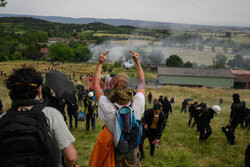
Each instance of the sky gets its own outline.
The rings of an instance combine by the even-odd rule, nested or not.
[[[209,25],[244,26],[250,27],[250,0],[7,0],[8,2],[7,6],[3,8],[0,8],[0,13],[13,14],[26,14],[31,15],[54,16],[58,16],[80,18],[107,18],[126,19],[139,20],[154,21],[180,23],[195,24]]]

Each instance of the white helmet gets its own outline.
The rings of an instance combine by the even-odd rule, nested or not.
[[[218,114],[220,114],[221,109],[220,106],[216,105],[212,106],[212,109]]]
[[[88,97],[93,97],[94,93],[93,95],[93,92],[89,92],[88,95]]]

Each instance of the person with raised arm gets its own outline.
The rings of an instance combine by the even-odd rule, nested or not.
[[[119,73],[112,79],[111,84],[111,89],[106,97],[102,90],[100,85],[102,64],[106,61],[106,56],[109,52],[109,51],[99,56],[99,60],[98,64],[96,68],[93,86],[94,91],[96,98],[98,102],[98,112],[99,118],[103,121],[105,125],[101,133],[98,137],[96,144],[94,148],[89,162],[89,166],[107,166],[116,167],[123,166],[140,167],[140,156],[139,145],[136,141],[132,147],[130,147],[130,143],[128,148],[134,148],[127,153],[121,153],[114,145],[114,138],[116,119],[116,115],[117,111],[124,107],[132,109],[135,116],[137,120],[141,120],[145,107],[145,86],[144,73],[139,60],[139,54],[134,52],[130,50],[129,52],[132,53],[132,57],[136,65],[137,69],[137,76],[138,82],[137,86],[136,95],[133,95],[133,91],[129,87],[129,76],[125,73]],[[105,149],[102,147],[106,147]]]

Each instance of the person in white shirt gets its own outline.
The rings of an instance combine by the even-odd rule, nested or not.
[[[138,82],[136,94],[137,95],[133,96],[133,91],[128,89],[129,85],[129,78],[127,74],[123,73],[118,74],[113,78],[112,83],[112,89],[109,93],[108,96],[104,96],[104,94],[100,86],[101,74],[102,64],[106,61],[106,56],[109,52],[104,53],[99,56],[99,61],[95,73],[94,82],[93,87],[94,85],[94,92],[96,96],[96,100],[98,101],[98,110],[99,118],[104,122],[106,127],[114,134],[115,119],[116,113],[116,106],[118,107],[127,106],[131,106],[135,114],[137,119],[140,120],[144,112],[145,106],[145,86],[144,73],[140,64],[139,58],[139,54],[132,51],[128,51],[133,54],[132,57],[136,65],[137,69],[137,76]],[[140,166],[140,155],[139,148],[137,147],[133,151],[126,154],[120,154],[115,151],[115,166],[131,166],[135,167]]]

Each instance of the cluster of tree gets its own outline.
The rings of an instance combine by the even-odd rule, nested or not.
[[[169,56],[166,60],[166,66],[169,67],[183,67],[192,68],[193,66],[193,64],[189,61],[185,63],[183,61],[178,55],[173,55]]]
[[[5,7],[7,5],[7,1],[3,0],[0,0],[0,7]]]
[[[40,50],[42,47],[46,47],[46,44],[42,44],[47,41],[48,41],[48,35],[46,32],[36,31],[29,31],[25,32],[22,34],[16,33],[12,31],[11,32],[7,32],[1,31],[0,34],[0,61],[13,60],[29,59],[33,60],[37,60],[41,58],[41,55]]]
[[[223,37],[226,39],[218,39],[211,36],[209,38],[205,39],[201,38],[203,37],[197,33],[195,34],[187,34],[187,33],[180,35],[175,35],[177,36],[171,35],[167,37],[167,38],[163,40],[162,45],[163,46],[173,47],[177,47],[198,50],[203,50],[205,45],[211,47],[211,51],[213,52],[215,51],[215,47],[222,47],[225,53],[228,51],[228,48],[232,48],[232,52],[236,54],[240,53],[240,51],[249,50],[250,50],[250,44],[239,44],[235,42],[231,39],[231,33],[227,31]]]
[[[213,61],[214,65],[211,67],[216,68],[220,68],[224,69],[228,68],[233,69],[239,69],[250,70],[250,58],[245,58],[245,59],[240,55],[235,55],[233,59],[227,61],[227,57],[221,53],[219,53],[219,55],[218,53]]]
[[[50,55],[49,53],[49,58],[54,61],[71,61],[69,62],[75,61],[80,62],[84,62],[88,61],[91,57],[91,52],[87,44],[83,42],[77,42],[77,41],[72,39],[67,46],[64,42],[58,42],[50,46],[49,49]]]

